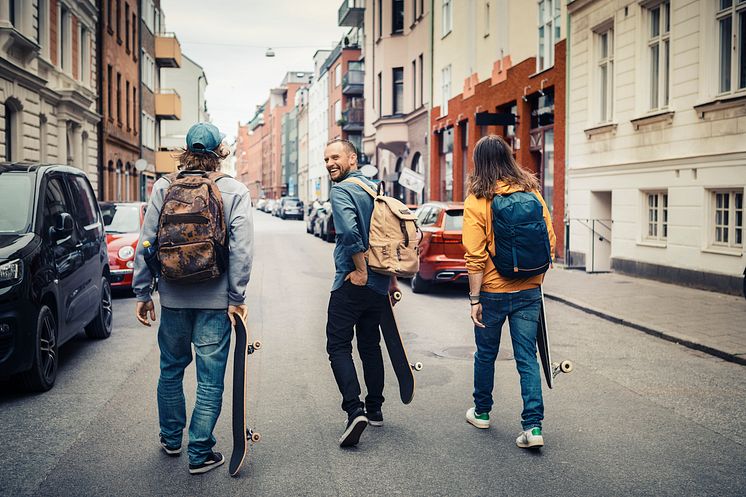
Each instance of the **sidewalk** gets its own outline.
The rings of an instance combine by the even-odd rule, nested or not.
[[[547,274],[544,286],[545,296],[601,317],[727,360],[746,365],[746,300],[742,297],[732,296],[611,273],[589,274],[581,270],[569,270],[556,267]]]

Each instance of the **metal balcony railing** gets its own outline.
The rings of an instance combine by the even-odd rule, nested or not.
[[[360,26],[363,21],[365,4],[364,0],[343,0],[343,1],[338,11],[338,25],[340,26],[355,27]]]
[[[363,93],[365,75],[364,71],[358,70],[350,70],[343,76],[342,83],[342,93],[346,95],[354,94],[357,95],[362,95]]]

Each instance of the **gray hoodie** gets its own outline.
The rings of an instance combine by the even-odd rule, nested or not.
[[[160,305],[171,308],[227,309],[228,305],[240,305],[244,303],[246,287],[249,281],[253,256],[253,221],[250,195],[245,185],[230,177],[218,179],[217,185],[222,195],[224,213],[228,235],[228,245],[229,253],[228,270],[218,278],[200,283],[186,285],[170,283],[163,278],[159,280]],[[161,207],[170,182],[162,177],[154,185],[143,223],[136,252],[133,280],[133,289],[138,301],[146,302],[152,299],[149,293],[151,274],[144,260],[142,243],[147,240],[152,243],[156,240]]]

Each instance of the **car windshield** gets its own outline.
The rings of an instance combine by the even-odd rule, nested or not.
[[[140,231],[140,207],[135,205],[102,204],[101,208],[107,233],[136,233]]]
[[[444,230],[449,231],[458,231],[462,230],[463,224],[463,210],[447,210],[445,217],[445,223]]]
[[[30,230],[31,220],[31,208],[33,195],[32,186],[32,179],[30,175],[23,173],[6,172],[0,175],[0,233],[25,233]]]
[[[300,200],[289,199],[291,200],[285,200],[285,206],[291,208],[297,207],[301,204]]]

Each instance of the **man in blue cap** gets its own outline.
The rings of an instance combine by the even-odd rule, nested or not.
[[[154,276],[160,276],[158,283],[162,314],[158,334],[160,352],[160,375],[157,392],[160,427],[160,445],[168,456],[178,456],[181,452],[183,431],[186,426],[186,410],[183,389],[184,370],[192,360],[192,344],[196,355],[197,388],[196,400],[189,427],[189,473],[194,474],[204,473],[224,464],[225,458],[221,453],[213,451],[216,441],[213,431],[221,410],[224,379],[234,312],[246,318],[248,312],[244,301],[251,270],[253,251],[253,225],[250,195],[246,186],[230,177],[219,173],[220,163],[229,153],[222,143],[223,135],[211,123],[197,123],[189,129],[186,139],[187,148],[179,156],[179,173],[160,178],[154,185],[140,235],[135,261],[133,289],[137,298],[136,315],[139,322],[146,326],[156,319],[155,307],[151,298],[151,281]],[[193,184],[201,181],[213,192],[219,189],[220,195],[212,209],[206,208],[204,196],[186,208],[186,215],[174,214],[171,199],[178,195],[182,208],[190,188],[175,192],[183,182]],[[224,240],[224,243],[212,243],[212,257],[191,257],[194,244],[188,238],[180,244],[173,242],[179,235],[201,233],[205,225],[219,232],[210,234],[210,240]],[[143,256],[148,249],[159,245],[158,257],[161,268],[158,275],[153,275]],[[205,217],[223,212],[210,222],[186,227],[179,225],[192,223],[200,209]],[[178,247],[170,258],[163,246]],[[195,271],[193,264],[212,264]]]

